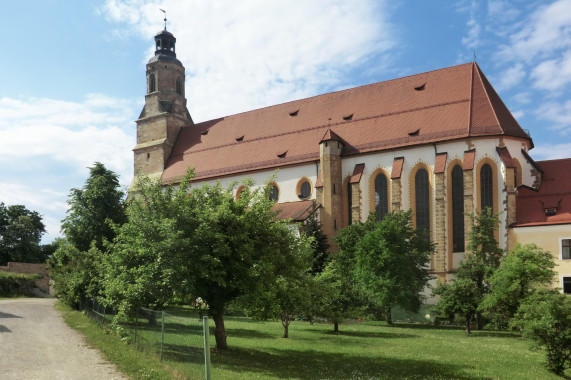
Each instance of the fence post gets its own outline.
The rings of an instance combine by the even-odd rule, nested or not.
[[[161,342],[160,355],[160,359],[161,363],[163,359],[163,354],[164,336],[164,311],[161,312],[162,316],[162,320],[161,333]]]
[[[211,380],[210,356],[209,330],[208,317],[204,315],[203,320],[203,325],[204,345],[205,367],[205,379],[207,380]]]

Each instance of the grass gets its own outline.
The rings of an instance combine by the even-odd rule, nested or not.
[[[0,278],[12,278],[21,279],[32,280],[32,281],[43,277],[43,275],[35,274],[24,274],[14,273],[10,272],[0,271]]]
[[[468,337],[462,328],[438,327],[416,324],[397,324],[390,327],[383,322],[368,321],[341,325],[339,333],[332,333],[332,325],[294,321],[290,327],[290,339],[281,338],[283,331],[280,322],[260,322],[241,317],[226,317],[229,351],[219,351],[212,348],[212,379],[236,379],[559,379],[543,367],[544,355],[543,351],[529,351],[529,341],[509,332],[487,331],[476,331]],[[155,355],[146,356],[133,350],[133,346],[121,343],[120,339],[97,328],[96,324],[80,313],[66,310],[67,319],[73,314],[92,345],[98,348],[122,370],[135,379],[203,378],[202,356],[199,347],[200,331],[194,330],[186,336],[178,333],[185,324],[174,320],[166,321],[165,361],[162,365]],[[149,327],[138,331],[139,341],[158,342],[161,328]],[[192,324],[199,324],[196,319],[192,319]],[[99,340],[106,344],[101,348]],[[215,345],[212,335],[210,344]],[[211,320],[210,329],[214,328]]]

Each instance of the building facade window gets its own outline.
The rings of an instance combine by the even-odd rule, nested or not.
[[[571,239],[562,239],[561,242],[561,259],[563,260],[567,260],[571,259]]]
[[[419,169],[415,175],[415,200],[416,222],[416,227],[418,231],[426,236],[430,236],[430,193],[428,173],[426,169]]]
[[[388,184],[387,177],[382,173],[380,173],[375,177],[374,184],[375,211],[377,221],[380,220],[388,213]]]
[[[491,166],[488,164],[484,164],[480,170],[480,188],[481,210],[483,211],[488,207],[493,211],[493,202],[494,204],[493,195],[493,174]]]
[[[455,165],[451,172],[452,192],[452,232],[453,252],[464,252],[465,248],[464,232],[464,188],[462,167],[459,165]]]
[[[155,76],[154,74],[150,74],[149,79],[149,93],[155,92]]]
[[[312,186],[311,181],[307,178],[303,177],[305,178],[300,179],[297,184],[296,191],[297,194],[299,199],[305,200],[310,198],[312,193]]]
[[[347,216],[348,225],[351,225],[352,223],[352,184],[349,182],[347,185],[347,206],[348,204],[347,211],[348,211]]]
[[[562,277],[562,289],[564,294],[568,294],[571,295],[571,277]]]
[[[182,83],[180,77],[178,80],[177,78],[176,85],[176,92],[177,94],[182,95]]]
[[[279,199],[279,188],[276,183],[272,184],[272,189],[270,194],[269,199],[275,202],[277,202]]]

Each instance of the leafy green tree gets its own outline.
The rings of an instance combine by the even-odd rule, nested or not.
[[[458,279],[470,279],[474,283],[476,294],[478,298],[478,304],[481,304],[485,296],[489,293],[490,283],[490,279],[494,272],[498,267],[504,251],[499,247],[495,237],[495,232],[498,228],[499,224],[499,217],[493,213],[489,207],[484,210],[470,215],[471,221],[471,227],[469,235],[468,252],[465,260],[460,267],[457,275]],[[484,322],[481,311],[478,309],[475,316],[478,330],[483,329]]]
[[[104,240],[111,241],[114,237],[114,231],[109,222],[121,224],[126,220],[123,204],[125,194],[120,188],[117,174],[105,168],[102,163],[96,162],[93,167],[89,168],[90,174],[82,189],[72,188],[68,200],[69,209],[66,216],[62,222],[62,230],[67,239],[80,251],[88,251],[93,241],[98,249],[103,249]]]
[[[60,300],[69,306],[75,309],[80,309],[86,300],[96,297],[101,289],[102,271],[102,257],[103,253],[93,246],[86,251],[81,251],[68,241],[64,239],[57,240],[58,247],[48,261],[51,276],[54,281],[54,287]]]
[[[302,227],[302,233],[309,237],[313,238],[311,245],[313,252],[313,262],[311,272],[313,276],[323,271],[329,259],[329,253],[328,253],[330,246],[328,242],[328,237],[322,232],[321,224],[317,218],[316,212],[314,211]]]
[[[134,190],[136,195],[130,198],[127,209],[128,222],[116,229],[117,234],[107,266],[106,287],[109,300],[126,314],[140,303],[166,304],[176,299],[192,304],[200,297],[207,305],[216,326],[215,330],[216,346],[220,349],[228,348],[224,323],[224,311],[229,304],[248,294],[255,294],[258,289],[271,289],[277,278],[274,273],[294,243],[288,240],[292,235],[286,222],[276,220],[276,212],[272,210],[273,202],[268,199],[272,187],[268,184],[262,189],[252,190],[252,181],[247,181],[239,199],[234,199],[232,187],[224,188],[219,184],[191,188],[192,173],[188,173],[177,186],[163,186],[160,180],[154,181],[147,178],[138,178]]]
[[[45,230],[41,215],[34,211],[30,211],[24,205],[12,205],[7,207],[0,201],[0,265],[6,265],[8,261],[36,263],[44,262],[47,258],[41,248],[40,242]]]
[[[411,218],[412,214],[410,210],[406,212],[393,212],[386,215],[381,221],[376,221],[373,214],[369,217],[364,228],[365,232],[355,244],[355,252],[356,264],[354,273],[357,280],[362,286],[372,304],[381,306],[385,311],[388,323],[392,323],[391,316],[391,309],[397,305],[408,311],[417,312],[422,304],[423,298],[420,293],[426,287],[430,277],[428,270],[428,266],[433,248],[429,240],[418,235],[412,224]]]
[[[515,315],[512,326],[521,330],[523,336],[531,339],[534,343],[533,348],[544,347],[546,354],[546,367],[557,374],[562,376],[566,368],[571,368],[571,298],[554,290],[543,289],[535,292],[526,298]]]
[[[64,302],[75,308],[79,308],[84,301],[97,295],[102,287],[103,267],[102,255],[106,253],[106,242],[111,241],[115,235],[114,225],[123,224],[126,219],[123,204],[124,193],[120,189],[118,177],[115,173],[105,168],[103,164],[97,162],[90,169],[90,175],[82,189],[72,188],[68,200],[69,209],[66,217],[62,222],[62,230],[66,240],[61,242],[49,261],[51,272],[58,295]]]
[[[258,288],[244,295],[240,301],[253,316],[260,319],[279,319],[284,329],[284,338],[289,338],[289,324],[297,316],[302,315],[306,318],[311,318],[313,301],[312,297],[314,285],[314,279],[310,272],[312,264],[313,250],[311,244],[313,240],[305,238],[302,234],[299,238],[285,232],[282,236],[275,236],[280,239],[274,243],[284,245],[279,249],[280,253],[270,263],[275,278],[272,282],[264,281],[260,282]]]
[[[478,309],[479,301],[479,297],[474,282],[470,279],[464,278],[460,278],[448,284],[438,284],[433,290],[433,295],[439,296],[438,302],[433,306],[432,311],[451,320],[455,314],[461,314],[465,319],[465,326],[467,335],[471,333],[471,325],[472,319]]]
[[[507,327],[508,322],[515,314],[521,303],[537,289],[550,287],[556,274],[553,269],[555,265],[552,255],[548,252],[541,249],[534,244],[529,244],[521,246],[518,242],[506,257],[502,258],[500,267],[496,270],[490,278],[490,287],[489,292],[485,297],[480,306],[481,310],[485,311],[493,317],[497,324]]]

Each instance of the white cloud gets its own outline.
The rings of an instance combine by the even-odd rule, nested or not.
[[[147,39],[163,28],[162,17],[159,7],[167,10],[168,28],[177,37],[177,56],[187,69],[186,93],[189,99],[189,109],[195,121],[199,121],[309,96],[344,86],[344,73],[367,61],[371,66],[385,61],[382,56],[397,45],[394,30],[388,20],[390,14],[386,1],[371,0],[267,1],[256,0],[203,2],[157,1],[109,0],[101,10],[109,20],[124,24],[127,32],[134,32]],[[150,47],[146,60],[154,53]]]
[[[571,52],[568,52],[561,57],[543,61],[534,68],[531,74],[531,78],[534,79],[534,87],[545,90],[552,91],[560,90],[571,82]]]
[[[571,46],[571,2],[567,0],[559,0],[547,5],[542,6],[530,15],[528,19],[521,23],[521,29],[511,35],[509,44],[501,46],[498,56],[500,59],[509,61],[513,60],[517,61],[530,62],[537,58],[541,60],[546,58],[555,52],[567,49]]]
[[[547,144],[543,145],[535,146],[531,152],[535,160],[548,160],[555,159],[568,158],[571,151],[571,143],[563,143],[561,144]]]
[[[122,185],[127,187],[132,177],[132,149],[135,144],[134,112],[141,106],[140,101],[131,101],[107,97],[99,94],[90,94],[81,102],[73,102],[41,98],[0,98],[0,182],[0,201],[6,204],[22,204],[31,210],[37,211],[42,214],[47,233],[43,240],[48,242],[59,236],[60,222],[65,216],[67,209],[67,197],[72,187],[82,187],[89,174],[88,168],[98,161],[118,174]]]
[[[496,89],[500,91],[506,89],[510,88],[518,84],[525,78],[526,74],[523,64],[518,63],[505,70],[501,73],[498,80],[495,85]]]
[[[471,1],[469,8],[469,18],[466,24],[468,30],[466,36],[462,38],[462,44],[466,46],[466,48],[470,49],[474,49],[480,45],[480,37],[481,27],[479,23],[476,18],[476,13],[478,9],[478,3],[475,1]],[[468,7],[459,8],[459,11],[465,11]]]
[[[546,120],[552,123],[550,128],[558,130],[564,134],[568,134],[571,133],[571,99],[563,102],[545,102],[537,109],[536,114],[539,119]],[[567,151],[568,156],[571,150]]]

